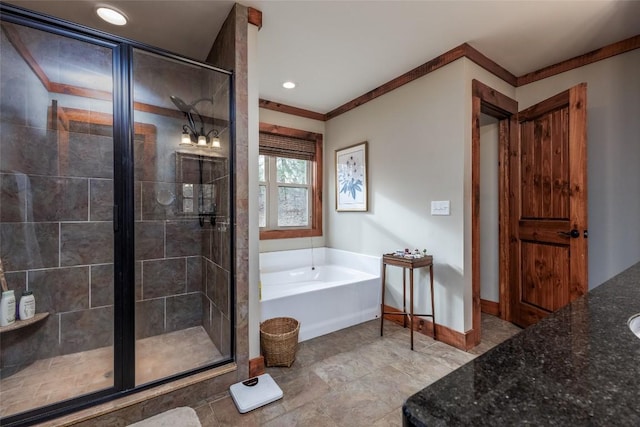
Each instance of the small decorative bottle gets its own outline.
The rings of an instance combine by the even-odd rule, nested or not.
[[[35,299],[32,291],[24,291],[20,299],[19,306],[19,319],[24,320],[34,317],[36,310]]]
[[[0,326],[7,326],[15,322],[16,306],[15,295],[13,290],[8,290],[3,292],[0,301]]]

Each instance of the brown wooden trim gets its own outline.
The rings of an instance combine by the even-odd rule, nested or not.
[[[113,118],[112,114],[105,113],[73,108],[67,107],[60,107],[60,109],[64,114],[67,121],[71,121],[94,124],[95,125],[100,125],[109,126],[113,125]]]
[[[480,272],[481,268],[480,249],[480,138],[480,118],[482,106],[482,99],[477,96],[472,96],[472,125],[471,170],[472,189],[471,224],[471,257],[472,267],[471,271],[472,289],[472,328],[474,335],[470,338],[474,345],[479,344],[481,337],[481,330],[480,287],[481,277]]]
[[[511,138],[511,119],[508,117],[499,121],[499,167],[498,178],[499,210],[498,214],[499,218],[498,238],[499,244],[499,305],[498,309],[500,318],[509,321],[510,305],[509,275],[508,274],[510,259],[510,245],[509,230],[510,212],[509,208],[510,204],[509,185],[510,176],[509,167],[509,150]],[[515,114],[510,117],[517,117]]]
[[[314,185],[313,198],[313,206],[312,229],[315,230],[317,236],[322,236],[323,230],[323,197],[324,165],[324,161],[315,161],[312,166],[313,168],[312,172]],[[324,159],[323,154],[323,134],[316,134],[316,148],[315,159]]]
[[[484,313],[499,317],[500,315],[500,306],[498,302],[497,302],[481,299],[481,309],[482,313]]]
[[[20,37],[14,26],[11,24],[6,24],[2,23],[2,28],[9,41],[42,83],[44,87],[48,91],[50,91],[51,83],[44,71],[33,57],[29,50]]]
[[[259,132],[269,133],[279,135],[287,136],[306,140],[311,141],[316,141],[317,137],[322,137],[322,134],[320,134],[313,132],[286,127],[278,125],[271,124],[260,122],[259,125]]]
[[[492,109],[492,113],[485,111],[484,112],[495,117],[500,117],[517,113],[518,102],[506,96],[490,87],[475,79],[472,79],[472,95],[479,98],[484,101],[483,110]]]
[[[258,29],[261,29],[262,25],[262,12],[259,10],[252,7],[248,7],[248,23],[254,25],[258,27]]]
[[[315,152],[314,156],[315,160],[312,165],[312,192],[313,204],[312,221],[311,228],[307,229],[277,230],[270,230],[260,231],[260,240],[311,237],[315,237],[322,236],[323,230],[323,141],[323,135],[318,133],[261,122],[259,124],[259,131],[269,133],[310,140],[315,142]]]
[[[3,24],[2,28],[10,42],[32,70],[41,82],[45,88],[49,92],[102,100],[112,101],[113,97],[111,92],[92,89],[66,84],[59,83],[50,81],[48,77],[24,44],[13,26]],[[182,112],[176,110],[138,102],[134,102],[134,109],[168,117],[181,118],[184,116]],[[205,121],[210,122],[211,119],[205,117]]]
[[[569,104],[569,90],[566,90],[551,97],[522,111],[518,113],[519,122],[529,121],[534,119],[545,113],[565,107]]]
[[[113,117],[111,114],[67,107],[58,107],[58,115],[67,123],[73,121],[98,125],[110,126],[113,125]],[[134,127],[134,132],[145,136],[146,139],[155,138],[156,132],[156,127],[151,124],[135,122]]]
[[[180,111],[174,109],[156,106],[154,105],[138,102],[134,102],[134,109],[138,111],[145,112],[158,115],[179,119],[183,119],[186,115]],[[203,115],[203,120],[207,123],[211,123],[214,121],[210,118]],[[220,119],[216,119],[216,122],[220,122]]]
[[[325,114],[320,113],[292,106],[263,99],[259,99],[259,107],[267,109],[297,116],[316,120],[323,121],[327,120]]]
[[[392,80],[329,112],[325,115],[327,120],[331,119],[335,117],[396,89],[412,81],[424,76],[461,58],[466,57],[470,60],[509,83],[515,86],[517,80],[516,76],[512,74],[502,67],[466,43],[463,44]]]
[[[90,89],[71,85],[52,82],[49,89],[49,92],[83,97],[109,101],[112,101],[113,97],[112,92]]]
[[[463,45],[465,50],[464,56],[484,69],[498,77],[513,86],[517,86],[517,77],[513,74],[486,56],[465,42]]]
[[[480,343],[481,337],[481,314],[483,310],[483,302],[480,297],[480,202],[480,114],[485,113],[500,120],[499,124],[498,159],[499,157],[498,174],[499,211],[498,215],[499,227],[498,233],[499,247],[498,259],[499,265],[499,289],[500,301],[496,310],[504,320],[509,316],[508,312],[510,308],[508,279],[510,258],[509,245],[509,221],[510,217],[508,188],[510,176],[509,167],[509,149],[512,136],[512,118],[517,117],[518,105],[516,101],[487,86],[476,80],[472,80],[472,134],[471,161],[472,197],[471,242],[472,264],[472,329],[465,334],[465,344],[470,348]]]
[[[465,44],[462,44],[437,57],[382,85],[346,103],[327,113],[325,116],[327,120],[334,118],[342,114],[366,103],[376,98],[392,91],[408,83],[426,75],[454,61],[463,57],[466,51]]]
[[[442,325],[436,324],[436,332],[437,340],[466,351],[473,346],[469,346],[468,341],[467,334],[461,333]],[[414,316],[412,324],[414,331],[418,332],[429,337],[433,337],[433,321],[429,318]],[[403,315],[385,314],[383,319],[388,320],[403,326]],[[384,312],[402,312],[402,310],[384,304]],[[411,344],[407,341],[407,347]]]
[[[519,171],[520,151],[520,135],[518,121],[518,115],[514,115],[509,119],[510,125],[510,140],[508,152],[509,161],[508,168],[509,181],[507,189],[509,196],[509,217],[508,221],[509,231],[509,235],[507,238],[509,242],[509,259],[512,260],[520,260],[520,247],[518,239],[518,228],[521,209],[521,199],[519,191],[513,191],[511,187],[520,181]],[[503,302],[509,305],[503,309],[503,313],[506,321],[513,321],[514,315],[514,309],[520,297],[519,293],[520,289],[512,289],[512,284],[519,283],[519,269],[511,266],[511,261],[508,263],[508,285],[505,290],[507,297]]]
[[[265,373],[265,365],[264,358],[262,355],[255,358],[249,359],[249,377],[255,377],[261,375]]]
[[[501,66],[471,46],[465,43],[390,81],[330,111],[324,115],[265,100],[260,100],[261,107],[303,117],[307,117],[325,121],[334,118],[363,104],[392,91],[399,87],[453,62],[461,57],[465,57],[496,76],[515,87],[517,87],[561,73],[639,48],[640,48],[640,34],[628,39],[600,48],[588,53],[530,73],[517,77]],[[496,104],[501,107],[501,103]],[[314,117],[309,117],[310,113]]]
[[[280,239],[291,238],[315,237],[322,236],[322,230],[316,230],[311,228],[309,229],[304,229],[282,230],[270,230],[260,231],[260,240]]]
[[[571,148],[570,179],[571,184],[570,195],[570,220],[572,227],[586,233],[588,228],[588,191],[587,156],[587,83],[581,83],[569,89],[569,143]],[[585,237],[578,239],[570,239],[571,265],[570,284],[570,298],[573,300],[588,292],[588,245]]]
[[[633,50],[640,47],[640,34],[627,39],[605,46],[587,53],[558,63],[518,77],[516,82],[518,87],[559,74],[568,71]]]

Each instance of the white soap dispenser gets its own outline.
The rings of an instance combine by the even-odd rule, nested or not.
[[[32,291],[24,291],[20,299],[19,306],[19,319],[24,320],[29,319],[34,317],[36,311],[35,298]]]
[[[13,290],[2,291],[2,296],[0,300],[0,326],[7,326],[15,322],[16,308],[15,294]]]

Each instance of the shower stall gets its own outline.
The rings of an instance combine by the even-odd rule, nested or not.
[[[23,291],[32,291],[36,301],[36,317],[0,328],[0,425],[11,425],[47,419],[88,405],[234,361],[233,308],[233,204],[231,198],[233,183],[232,73],[95,31],[9,8],[3,9],[0,38],[0,254],[8,287],[19,298]]]

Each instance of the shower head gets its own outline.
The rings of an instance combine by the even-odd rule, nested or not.
[[[193,106],[193,105],[186,104],[181,98],[172,95],[170,98],[171,100],[178,109],[184,113],[187,114],[192,110]]]

